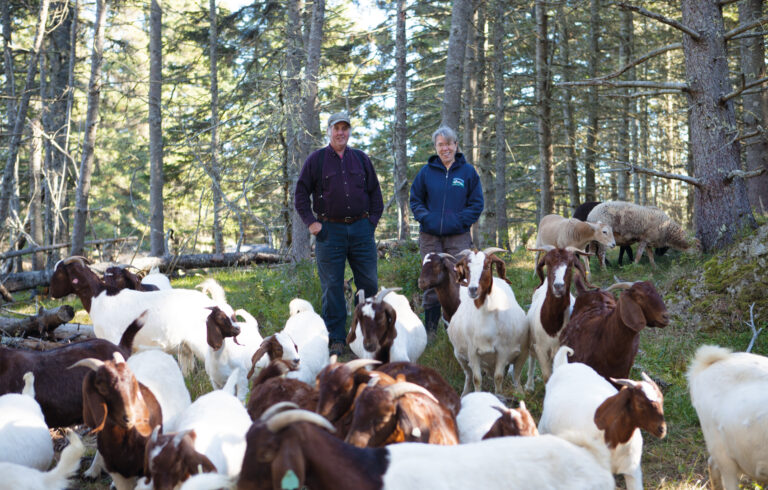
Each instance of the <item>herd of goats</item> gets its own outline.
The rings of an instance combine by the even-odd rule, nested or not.
[[[622,475],[628,489],[642,489],[642,430],[657,438],[666,436],[662,391],[645,372],[640,380],[629,379],[641,332],[646,327],[664,327],[671,322],[662,298],[651,282],[617,283],[604,290],[589,284],[589,246],[603,259],[605,247],[639,245],[636,257],[663,247],[693,249],[676,223],[656,208],[612,202],[595,205],[583,221],[551,215],[542,219],[537,239],[535,271],[540,280],[527,313],[520,307],[506,277],[505,262],[496,255],[502,249],[466,250],[459,254],[427,254],[417,285],[436,289],[456,359],[466,375],[461,397],[436,370],[416,363],[428,344],[425,327],[404,296],[385,288],[369,299],[359,293],[347,342],[357,358],[344,363],[329,354],[326,325],[307,300],[296,298],[289,303],[289,318],[281,331],[262,339],[256,320],[246,311],[231,308],[220,285],[208,278],[199,290],[173,288],[165,275],[155,272],[140,278],[124,268],[112,267],[100,277],[83,257],[72,256],[57,263],[49,285],[54,299],[76,294],[91,317],[95,337],[46,351],[0,348],[0,489],[65,489],[78,469],[86,446],[72,426],[84,425],[96,438],[96,455],[82,477],[96,479],[106,470],[117,489],[254,489],[615,489],[614,475]],[[768,358],[704,345],[698,349],[687,371],[691,400],[699,418],[709,454],[711,487],[737,490],[742,475],[765,485],[768,480]],[[510,408],[501,395],[503,378],[511,373],[516,390],[530,391],[536,382],[534,364],[538,364],[546,390],[538,426],[522,401]],[[192,401],[184,378],[200,359],[214,389]],[[68,443],[51,470],[54,454],[50,428],[65,428]],[[495,394],[482,391],[484,375],[492,376]],[[520,376],[526,361],[528,377],[524,386]]]

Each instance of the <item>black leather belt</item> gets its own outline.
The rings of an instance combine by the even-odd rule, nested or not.
[[[366,212],[361,215],[357,216],[349,217],[338,218],[334,218],[323,215],[319,217],[320,221],[325,221],[335,223],[343,223],[348,224],[353,223],[361,219],[369,217],[369,213]]]

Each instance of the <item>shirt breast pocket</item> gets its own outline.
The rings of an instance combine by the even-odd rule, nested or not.
[[[350,177],[350,182],[354,189],[365,189],[365,175],[364,171],[360,168],[355,168],[349,171]]]
[[[335,169],[324,169],[322,179],[322,188],[324,193],[328,193],[334,188],[334,184],[338,182],[338,171]]]

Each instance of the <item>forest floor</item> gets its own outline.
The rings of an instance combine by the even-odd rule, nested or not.
[[[743,352],[753,335],[747,324],[750,320],[750,306],[754,304],[754,325],[759,328],[768,326],[768,224],[763,222],[758,230],[745,234],[732,246],[715,254],[686,254],[674,251],[656,259],[657,267],[652,269],[645,257],[639,265],[615,266],[617,250],[608,253],[613,265],[604,271],[592,260],[593,283],[605,287],[614,282],[614,275],[623,281],[651,280],[661,293],[672,316],[672,322],[664,329],[647,328],[641,334],[640,349],[630,376],[636,380],[643,370],[658,382],[664,394],[668,434],[662,441],[644,434],[645,445],[643,459],[644,488],[671,489],[689,489],[704,488],[708,482],[706,463],[708,456],[696,414],[690,402],[685,375],[689,363],[696,349],[702,344],[717,344]],[[265,336],[282,328],[288,314],[288,301],[297,296],[310,300],[319,312],[320,290],[313,262],[295,265],[279,265],[217,270],[189,274],[173,280],[174,287],[193,287],[205,277],[215,277],[228,293],[228,301],[236,308],[245,308],[256,317]],[[379,263],[380,286],[401,287],[416,311],[420,314],[421,294],[416,285],[420,269],[418,252],[414,244],[390,252]],[[418,362],[439,370],[460,393],[463,384],[463,373],[455,359],[445,331],[441,329]],[[533,252],[518,251],[503,256],[507,263],[507,273],[519,303],[527,310],[533,290],[539,280],[533,276]],[[505,380],[504,394],[509,399],[524,400],[536,420],[540,417],[545,385],[538,376],[534,392],[513,391],[511,380]],[[187,383],[193,399],[212,389],[201,364],[188,378]],[[78,479],[72,481],[75,488],[108,488],[109,479],[105,476],[101,481],[91,483]],[[753,353],[768,355],[768,333],[763,333],[755,342]],[[66,300],[78,310],[75,321],[88,323],[87,315],[75,297]],[[41,302],[50,307],[61,303],[47,299]],[[90,458],[83,458],[83,470],[90,464]],[[759,488],[745,481],[745,488]],[[29,305],[26,312],[33,311],[35,305]],[[85,439],[94,447],[93,437]],[[622,478],[616,481],[623,488]]]

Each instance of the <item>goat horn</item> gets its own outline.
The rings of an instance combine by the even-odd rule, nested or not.
[[[262,414],[259,419],[263,421],[267,421],[274,416],[279,413],[286,410],[291,410],[300,408],[296,403],[287,401],[282,401],[274,404],[267,409]]]
[[[194,432],[194,429],[191,429],[187,430],[178,432],[175,434],[172,442],[174,447],[178,447],[182,440],[185,436]]]
[[[329,359],[329,364],[334,364],[338,362],[338,357],[335,353],[334,355],[331,355]]]
[[[365,291],[362,289],[360,289],[357,294],[358,299],[358,303],[361,304],[365,302]]]
[[[643,380],[654,385],[656,385],[656,384],[645,372],[641,372],[641,377],[642,375]]]
[[[521,400],[518,407],[519,410],[526,410],[526,407],[525,402]]]
[[[635,283],[629,282],[619,282],[621,283],[616,283],[608,287],[606,290],[608,292],[615,290],[625,290],[630,288]]]
[[[72,369],[76,367],[87,367],[94,371],[96,371],[104,365],[104,361],[94,358],[87,358],[79,361],[69,367],[68,369]]]
[[[394,288],[382,288],[382,290],[378,292],[376,296],[374,302],[379,303],[383,300],[385,296],[391,292],[393,292],[398,291],[402,289],[401,287],[398,287]]]
[[[124,357],[123,357],[121,353],[116,351],[116,352],[113,353],[113,358],[114,362],[119,364],[124,363],[126,362]]]
[[[156,425],[158,426],[155,426],[151,434],[150,439],[150,443],[154,445],[155,444],[157,443],[158,437],[161,427],[161,425]]]
[[[327,419],[316,413],[307,410],[297,409],[293,409],[275,415],[266,421],[267,429],[271,432],[275,433],[293,423],[300,422],[307,422],[326,429],[330,432],[335,433],[336,429]]]
[[[551,245],[544,245],[540,248],[529,248],[525,249],[528,251],[535,252],[541,252],[546,253],[556,248],[557,247],[555,247]]]
[[[435,396],[430,391],[423,387],[414,383],[408,382],[398,382],[385,388],[395,399],[400,397],[408,393],[420,393],[425,395],[432,399],[434,402],[439,403]]]
[[[60,262],[65,265],[69,264],[73,262],[78,262],[82,264],[82,265],[86,265],[91,264],[91,261],[85,257],[83,256],[76,255],[65,258]]]
[[[370,359],[356,359],[348,362],[344,364],[351,373],[359,369],[370,365],[374,365],[381,364],[381,361]]]
[[[610,379],[613,383],[632,388],[636,387],[638,384],[638,382],[628,379],[622,379],[610,378]]]
[[[504,407],[494,406],[491,408],[493,408],[500,412],[501,415],[509,414],[513,417],[521,417],[520,413],[515,409],[514,408]]]
[[[442,253],[438,253],[439,256],[443,258],[447,258],[451,259],[455,261],[457,259],[452,254],[446,253],[440,252]]]
[[[483,250],[484,254],[488,255],[500,252],[505,252],[507,251],[503,249],[498,247],[489,247]]]
[[[467,255],[471,254],[474,252],[470,249],[464,249],[456,255],[456,258],[460,259]]]

